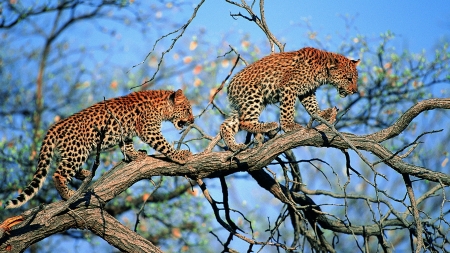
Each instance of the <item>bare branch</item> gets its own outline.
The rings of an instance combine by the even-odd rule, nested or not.
[[[249,21],[255,22],[258,26],[266,35],[269,41],[272,53],[275,52],[275,45],[277,46],[280,52],[284,52],[284,44],[278,41],[278,40],[272,33],[269,29],[267,24],[265,20],[264,4],[264,0],[260,0],[259,6],[260,10],[260,16],[262,17],[259,17],[253,12],[252,7],[248,6],[245,0],[241,0],[242,4],[239,4],[235,2],[230,0],[225,1],[229,3],[237,6],[244,9],[245,10],[249,13],[251,17],[247,17],[243,15],[239,12],[238,14],[230,14],[231,17],[241,17],[246,19]]]
[[[450,98],[446,98],[444,99],[428,99],[420,102],[416,104],[403,114],[394,124],[387,128],[375,133],[363,136],[366,138],[374,141],[379,143],[392,138],[398,135],[405,130],[411,121],[421,113],[428,110],[437,109],[450,109]]]
[[[302,129],[286,133],[271,139],[257,148],[245,150],[235,155],[231,161],[227,159],[232,152],[213,152],[194,155],[192,160],[183,165],[173,163],[163,156],[149,156],[128,164],[121,162],[114,168],[106,172],[95,182],[84,190],[78,191],[73,201],[66,202],[62,201],[45,206],[31,209],[20,215],[24,221],[17,223],[13,220],[10,225],[2,224],[2,229],[10,231],[10,236],[0,241],[0,248],[4,249],[8,245],[12,245],[19,251],[51,234],[64,231],[70,227],[87,228],[100,235],[113,245],[125,251],[131,251],[125,247],[145,247],[150,252],[158,252],[153,245],[141,238],[132,231],[119,225],[103,211],[103,205],[138,181],[156,176],[186,176],[197,180],[221,177],[241,171],[248,171],[259,185],[270,192],[280,201],[289,205],[296,212],[301,210],[310,224],[319,224],[321,228],[352,235],[377,236],[385,249],[390,247],[382,239],[383,228],[396,226],[409,228],[408,222],[397,213],[395,219],[384,218],[374,224],[367,224],[363,226],[358,226],[347,224],[334,216],[321,211],[319,206],[306,195],[291,191],[262,170],[281,154],[296,147],[303,146],[328,147],[340,149],[348,149],[353,148],[370,152],[384,161],[384,163],[402,175],[405,174],[438,183],[442,185],[450,185],[450,176],[439,172],[405,162],[400,157],[395,156],[376,140],[348,133],[338,133],[329,130],[328,126],[322,125],[314,129]],[[450,99],[430,99],[416,104],[400,118],[413,118],[419,114],[417,109],[442,108],[446,109],[450,107]],[[225,223],[223,225],[234,236],[254,245],[270,245],[290,249],[287,245],[271,242],[259,242],[236,232],[232,227]],[[125,242],[117,244],[118,236],[133,236],[133,246]],[[375,203],[385,203],[377,195]],[[382,129],[384,135],[391,136],[396,136]],[[327,242],[322,240],[320,244],[328,249]],[[134,245],[136,240],[142,241],[142,245]],[[123,234],[113,236],[110,231]],[[321,236],[320,230],[316,229],[317,236]],[[380,136],[378,132],[370,136]],[[387,127],[393,131],[397,131],[392,127]],[[37,225],[39,229],[30,229]],[[104,230],[105,226],[113,230]],[[415,198],[410,196],[411,202]],[[417,227],[417,236],[420,231]],[[97,224],[102,230],[97,229]],[[346,194],[345,198],[351,197]]]
[[[151,51],[147,54],[143,61],[131,67],[134,68],[144,63],[148,58],[154,51],[156,46],[160,41],[169,36],[173,34],[179,33],[173,40],[172,38],[172,42],[169,47],[165,51],[161,53],[161,56],[159,62],[158,62],[156,71],[154,73],[151,78],[140,85],[130,88],[131,90],[144,85],[153,81],[159,71],[161,65],[164,59],[165,54],[171,51],[178,39],[182,37],[187,28],[195,17],[199,9],[204,2],[206,0],[201,0],[201,2],[195,7],[193,12],[190,18],[183,26],[176,30],[167,34],[156,40],[153,46]]]
[[[422,250],[423,246],[424,246],[422,237],[423,229],[421,220],[419,214],[419,212],[414,194],[414,189],[413,191],[412,183],[409,177],[410,176],[406,174],[402,174],[403,178],[404,179],[407,190],[408,195],[410,199],[412,211],[413,211],[413,216],[415,221],[417,233],[416,232],[417,242],[416,253],[420,253]]]
[[[232,74],[236,66],[240,59],[240,55],[238,54],[234,64],[231,69],[229,73],[226,77],[222,82],[220,86],[216,89],[214,93],[211,97],[209,102],[205,107],[202,112],[197,116],[200,117],[201,117],[205,111],[206,111],[209,106],[210,105],[212,104],[214,100],[216,95],[222,90],[226,82]]]

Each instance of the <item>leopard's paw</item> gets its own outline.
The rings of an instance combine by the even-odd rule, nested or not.
[[[291,131],[303,129],[305,127],[303,127],[299,124],[294,122],[292,123],[282,124],[282,128],[285,132],[289,132]]]
[[[230,150],[234,152],[242,150],[243,150],[248,146],[245,144],[228,144],[229,151]]]
[[[137,151],[133,149],[132,151],[126,151],[125,153],[127,162],[128,161],[134,161],[146,158],[147,156],[147,151],[145,150],[139,149],[141,150]]]
[[[326,120],[331,124],[332,124],[336,121],[336,117],[338,112],[338,109],[336,107],[330,108],[323,110],[322,110],[317,114]]]
[[[267,122],[269,123],[265,123],[261,124],[263,125],[263,131],[260,132],[264,133],[267,133],[272,131],[278,128],[279,127],[278,123],[274,122]]]
[[[239,126],[241,130],[244,130],[253,133],[266,133],[278,128],[278,123],[274,122],[263,123],[248,121],[243,121],[242,123],[241,121]]]
[[[180,164],[184,164],[192,157],[192,153],[188,150],[176,150],[173,155],[169,156],[169,159]]]

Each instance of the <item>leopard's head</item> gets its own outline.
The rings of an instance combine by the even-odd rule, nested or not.
[[[358,92],[357,82],[358,80],[358,73],[356,68],[361,60],[351,60],[343,56],[335,54],[332,54],[331,58],[328,62],[327,68],[328,74],[328,79],[329,83],[336,87],[338,91],[340,97],[345,97],[348,95]]]
[[[170,95],[169,98],[170,101],[173,105],[173,116],[171,120],[171,121],[178,130],[180,130],[184,127],[194,122],[194,117],[193,117],[191,105],[188,99],[184,96],[183,92],[180,89]]]

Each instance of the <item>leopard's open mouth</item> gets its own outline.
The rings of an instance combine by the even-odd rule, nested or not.
[[[182,128],[186,125],[187,121],[186,121],[181,120],[177,122],[177,126],[180,128]]]
[[[340,89],[339,87],[338,92],[340,97],[343,98],[347,96],[348,94],[346,90],[344,89]]]
[[[184,128],[189,122],[185,120],[177,120],[179,121],[175,122],[175,124],[174,124],[176,128],[180,130]]]

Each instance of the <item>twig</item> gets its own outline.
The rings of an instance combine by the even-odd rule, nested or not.
[[[406,112],[399,117],[396,122],[387,128],[372,134],[365,135],[364,137],[375,141],[379,143],[392,138],[402,133],[404,129],[408,126],[411,121],[421,113],[424,111],[438,108],[445,109],[450,109],[450,98],[445,98],[441,99],[429,99],[419,102],[406,111]]]
[[[311,117],[319,121],[328,127],[337,135],[343,139],[353,150],[372,170],[376,175],[380,175],[382,177],[387,180],[386,176],[382,174],[381,174],[374,169],[374,165],[368,161],[356,147],[343,135],[338,131],[337,131],[335,127],[326,120],[320,116],[316,114],[312,114]]]
[[[163,39],[173,34],[180,32],[173,40],[172,38],[172,42],[168,49],[161,53],[161,57],[158,63],[156,71],[154,73],[150,79],[139,85],[134,87],[130,88],[131,90],[144,85],[153,81],[156,75],[159,71],[162,63],[164,59],[165,54],[171,51],[175,44],[178,40],[181,36],[182,37],[187,28],[195,17],[197,13],[197,12],[201,6],[205,1],[206,0],[201,0],[201,2],[197,5],[192,14],[189,20],[182,26],[176,30],[167,34],[156,40],[151,51],[147,54],[143,61],[131,67],[133,68],[142,64],[143,64],[154,51],[157,44]]]
[[[154,193],[158,189],[161,187],[162,181],[162,176],[156,186],[152,180],[152,185],[153,183],[155,187],[152,191],[148,196],[149,197],[145,198],[140,209],[136,214],[136,220],[134,230],[134,232],[137,232],[137,227],[140,222],[139,219],[140,214],[142,213],[147,202]]]
[[[230,16],[234,18],[236,16],[241,17],[249,21],[251,21],[258,25],[258,26],[266,35],[269,41],[272,54],[275,50],[275,45],[277,46],[280,51],[280,52],[284,52],[284,44],[283,44],[271,33],[265,20],[264,4],[264,0],[260,0],[259,4],[260,12],[260,16],[262,17],[259,17],[253,12],[252,7],[248,6],[245,0],[241,0],[242,4],[240,4],[230,0],[226,0],[226,2],[237,6],[244,9],[249,13],[251,17],[247,17],[243,15],[239,12],[239,14],[231,14],[230,12]]]
[[[382,159],[376,162],[374,162],[374,165],[384,162],[397,156],[401,158],[404,158],[408,156],[420,143],[421,142],[417,142],[421,137],[427,134],[431,134],[444,131],[442,130],[444,129],[439,129],[441,130],[437,130],[427,131],[421,134],[411,143],[402,148],[394,153],[389,157],[384,159]],[[402,155],[397,155],[404,150],[410,146],[412,146],[412,148]]]
[[[204,183],[201,179],[197,179],[197,182],[201,189],[205,197],[208,201],[213,209],[216,219],[222,227],[226,229],[235,236],[245,241],[250,244],[261,245],[268,245],[278,247],[280,247],[286,250],[293,250],[296,248],[291,248],[286,246],[286,245],[279,243],[262,242],[256,241],[247,237],[242,235],[242,234],[235,232],[231,226],[224,222],[220,217],[219,210],[216,205],[216,201],[213,200],[208,191],[205,184]]]
[[[226,77],[222,82],[220,86],[216,90],[212,97],[211,98],[209,102],[205,107],[202,112],[197,116],[200,117],[201,117],[208,107],[212,104],[214,100],[216,95],[222,90],[225,84],[225,83],[229,78],[233,72],[236,66],[240,59],[240,55],[238,54],[235,62],[229,73]]]
[[[415,222],[416,226],[416,230],[417,246],[415,251],[416,253],[420,253],[423,247],[424,247],[422,235],[423,231],[422,223],[420,217],[414,194],[414,189],[413,191],[412,183],[408,174],[402,174],[407,190],[408,195],[410,199],[412,211],[413,211],[413,215]]]
[[[228,188],[224,176],[219,177],[221,185],[223,197],[223,204],[225,213],[225,217],[228,223],[233,229],[234,230],[240,230],[238,231],[245,232],[239,228],[231,219],[230,215],[230,211],[228,199]]]

